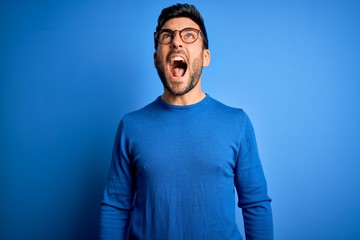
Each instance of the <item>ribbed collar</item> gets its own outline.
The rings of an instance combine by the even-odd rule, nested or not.
[[[159,96],[156,100],[156,102],[164,108],[170,110],[188,110],[198,108],[203,106],[209,102],[210,100],[211,102],[211,98],[207,93],[204,99],[203,99],[199,102],[194,104],[186,105],[174,105],[167,103],[166,102],[162,100],[161,96]]]

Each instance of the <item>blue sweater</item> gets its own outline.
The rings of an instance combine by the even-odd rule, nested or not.
[[[265,179],[259,157],[252,124],[244,111],[226,106],[207,95],[200,103],[186,106],[174,106],[163,102],[160,97],[142,109],[125,115],[120,123],[116,136],[110,170],[101,209],[101,239],[182,240],[237,240],[242,239],[235,220],[234,189],[238,194],[238,207],[242,208],[247,239],[273,239],[272,213]]]

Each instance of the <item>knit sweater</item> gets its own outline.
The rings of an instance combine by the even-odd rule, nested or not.
[[[217,240],[221,239],[232,240],[242,239],[235,220],[235,189],[238,195],[238,207],[242,208],[246,239],[273,239],[272,213],[265,179],[258,153],[253,127],[246,113],[242,110],[226,106],[207,95],[201,102],[192,105],[180,106],[167,104],[160,97],[142,109],[125,115],[119,125],[116,136],[108,179],[101,208],[101,239],[182,240]]]

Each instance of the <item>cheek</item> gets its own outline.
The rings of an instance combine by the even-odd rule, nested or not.
[[[167,51],[166,47],[165,49],[163,45],[160,45],[155,53],[156,54],[158,58],[162,59],[162,60],[166,58],[166,56],[169,51],[168,49]],[[167,46],[168,45],[164,46],[167,47]]]

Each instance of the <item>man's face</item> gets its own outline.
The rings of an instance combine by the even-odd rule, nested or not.
[[[200,88],[199,80],[201,82],[201,75],[203,66],[208,66],[210,62],[210,51],[203,48],[203,39],[201,33],[195,42],[191,43],[184,43],[180,37],[179,32],[176,32],[172,42],[166,45],[158,44],[158,48],[154,55],[154,61],[157,71],[166,91],[173,95],[180,96],[184,95],[195,88]],[[186,28],[191,28],[200,29],[198,25],[193,21],[190,18],[174,18],[169,20],[163,25],[162,29],[179,30]]]

